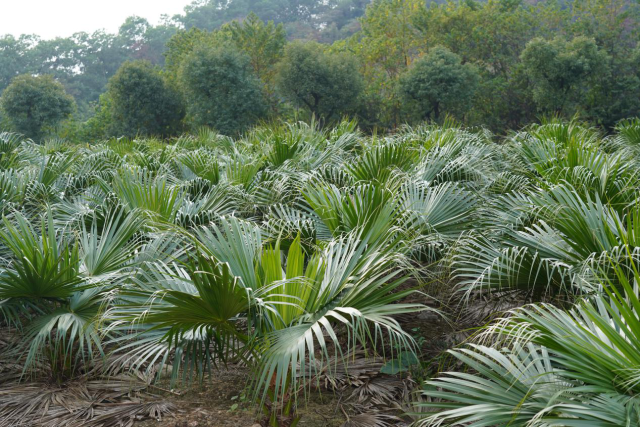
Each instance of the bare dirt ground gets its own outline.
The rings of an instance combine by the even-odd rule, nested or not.
[[[173,416],[165,417],[161,420],[147,420],[136,423],[136,427],[237,427],[256,427],[260,426],[258,414],[245,397],[245,390],[250,372],[246,368],[230,367],[214,373],[213,377],[206,380],[201,384],[194,384],[185,388],[176,389],[171,392],[156,390],[152,390],[174,405]],[[309,397],[308,402],[301,402],[298,413],[303,414],[298,426],[329,427],[337,427],[342,425],[346,419],[339,406],[338,397],[334,393],[326,391],[321,393],[314,390]]]

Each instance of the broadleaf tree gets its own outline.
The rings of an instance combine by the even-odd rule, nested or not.
[[[49,75],[35,76],[23,75],[15,78],[2,94],[0,105],[3,115],[10,123],[14,130],[34,139],[40,139],[75,111],[75,101],[65,90],[62,84],[56,81]]]
[[[228,45],[214,47],[203,44],[197,47],[183,60],[179,73],[179,79],[188,107],[189,119],[195,127],[208,126],[224,134],[236,134],[246,129],[265,117],[267,112],[261,82],[254,73],[247,55]]]

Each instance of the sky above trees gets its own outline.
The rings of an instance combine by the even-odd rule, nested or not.
[[[67,37],[77,32],[92,32],[101,28],[114,33],[128,16],[135,15],[146,18],[150,23],[155,24],[159,22],[163,14],[170,16],[181,13],[184,7],[193,0],[112,0],[106,3],[93,0],[58,0],[54,2],[47,0],[2,1],[2,13],[0,13],[0,35],[9,34],[16,36],[23,34],[35,34],[44,39],[49,39],[57,37]]]

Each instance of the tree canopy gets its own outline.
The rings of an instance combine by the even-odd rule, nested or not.
[[[357,106],[363,87],[363,82],[358,70],[357,62],[352,57],[345,54],[328,53],[323,50],[322,46],[312,42],[288,44],[280,66],[278,77],[278,86],[282,94],[298,107],[303,107],[316,116],[328,119],[334,119],[338,116],[354,112]]]
[[[471,107],[478,80],[478,73],[475,67],[468,64],[462,64],[460,56],[443,47],[435,47],[429,51],[427,55],[417,60],[413,66],[401,77],[400,86],[404,94],[418,104],[422,118],[433,118],[438,120],[443,113],[454,114],[461,114]]]
[[[521,55],[524,72],[529,78],[532,84],[533,97],[540,111],[559,113],[567,112],[571,115],[579,105],[583,105],[588,92],[600,78],[604,74],[608,72],[609,59],[606,53],[600,50],[593,39],[578,37],[570,41],[558,37],[550,41],[539,38],[534,39],[527,44]]]
[[[237,134],[266,116],[266,105],[261,82],[254,73],[249,56],[228,45],[216,47],[202,45],[197,47],[183,60],[179,72],[179,80],[183,89],[189,120],[194,127],[208,126],[224,134]]]
[[[73,98],[65,92],[65,88],[50,75],[36,76],[22,75],[13,79],[11,84],[4,91],[0,100],[0,108],[15,130],[33,139],[40,139],[74,112],[75,106]]]
[[[159,70],[146,61],[134,61],[125,63],[109,81],[107,95],[110,100],[109,104],[110,112],[109,134],[132,136],[141,135],[152,135],[163,136],[176,134],[180,128],[184,110],[179,93],[164,79]]]
[[[77,102],[76,121],[64,135],[73,138],[108,127],[107,100],[107,82],[126,61],[145,60],[161,68],[163,77],[181,94],[190,91],[178,76],[184,60],[197,49],[228,47],[245,56],[261,90],[255,110],[267,109],[270,117],[289,118],[314,115],[332,123],[342,115],[356,116],[363,129],[392,129],[426,119],[439,121],[451,114],[469,125],[481,125],[495,131],[517,129],[550,114],[580,118],[610,130],[621,120],[640,114],[640,5],[628,0],[602,0],[587,3],[579,0],[522,2],[515,0],[464,1],[378,0],[278,1],[196,0],[181,14],[164,18],[157,26],[138,16],[128,17],[115,34],[99,31],[45,41],[33,35],[0,37],[0,93],[18,74],[52,75]],[[442,54],[443,64],[429,68],[425,60],[440,49],[449,49],[450,55]],[[192,109],[181,127],[172,127],[176,132],[198,122]],[[452,77],[447,82],[437,79],[438,73]],[[255,121],[253,117],[237,127],[245,128]],[[468,79],[468,84],[453,84]]]

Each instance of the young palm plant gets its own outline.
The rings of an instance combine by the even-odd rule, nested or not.
[[[117,215],[108,218],[100,234],[95,221],[88,230],[82,223],[77,240],[63,229],[55,227],[52,215],[45,216],[37,228],[32,226],[23,215],[17,214],[12,220],[4,218],[0,241],[6,250],[7,263],[0,273],[0,297],[3,301],[1,310],[9,321],[22,329],[23,333],[20,345],[13,349],[19,356],[26,354],[25,371],[38,372],[44,365],[56,382],[61,382],[91,367],[96,358],[104,354],[96,322],[103,301],[102,293],[125,279],[126,269],[131,267],[131,261],[139,245],[134,236],[140,229],[142,221],[138,215],[121,216]]]
[[[411,336],[404,332],[393,316],[422,309],[421,305],[398,303],[412,291],[398,291],[405,278],[396,267],[403,261],[394,250],[393,242],[370,242],[356,231],[334,240],[306,255],[298,237],[284,252],[277,241],[267,241],[259,228],[248,222],[231,217],[221,219],[220,224],[201,228],[194,237],[194,246],[201,254],[187,268],[155,264],[154,280],[142,280],[116,297],[116,305],[105,316],[113,321],[112,327],[125,327],[126,322],[138,329],[139,337],[124,348],[126,354],[121,360],[134,360],[137,365],[168,359],[174,349],[173,357],[187,361],[195,367],[226,360],[232,354],[252,360],[256,373],[254,383],[256,399],[266,405],[268,420],[272,425],[287,425],[295,421],[295,401],[298,391],[305,388],[317,358],[328,359],[331,354],[345,354],[360,344],[374,351],[416,350]],[[339,338],[345,331],[349,337],[346,343]],[[196,338],[208,345],[193,345]],[[203,348],[216,348],[215,352],[203,351]]]
[[[625,266],[615,262],[603,278],[601,293],[580,300],[568,311],[546,304],[526,306],[513,311],[481,335],[487,343],[449,351],[468,371],[446,373],[426,383],[424,394],[431,400],[426,406],[434,412],[417,424],[424,426],[458,425],[481,426],[513,425],[518,426],[632,426],[640,424],[640,301],[638,297],[640,278],[637,255],[627,252],[630,261]]]

